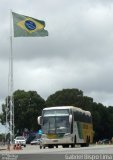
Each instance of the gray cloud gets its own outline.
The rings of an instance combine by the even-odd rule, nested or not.
[[[106,105],[113,105],[112,99],[113,93],[112,94],[113,89],[112,85],[113,77],[113,69],[112,65],[113,59],[113,53],[112,55],[113,47],[112,43],[113,41],[113,23],[112,19],[113,11],[113,4],[112,0],[83,0],[79,1],[75,0],[71,0],[71,4],[68,0],[61,0],[54,1],[50,0],[46,1],[36,1],[20,0],[14,1],[2,0],[0,12],[1,12],[0,17],[3,23],[1,24],[0,37],[1,44],[0,51],[0,65],[1,77],[0,81],[1,85],[0,96],[1,102],[7,96],[8,66],[8,60],[10,52],[10,42],[9,38],[10,30],[10,8],[14,11],[18,13],[31,16],[40,19],[45,20],[46,24],[46,28],[49,32],[49,37],[29,38],[13,38],[14,69],[14,89],[36,90],[45,100],[48,96],[58,90],[65,88],[77,88],[83,90],[85,95],[92,97],[96,101],[102,103]]]

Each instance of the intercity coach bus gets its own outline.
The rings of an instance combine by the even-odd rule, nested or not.
[[[71,106],[57,106],[59,107],[54,107],[44,108],[42,112],[42,116],[39,116],[38,119],[38,124],[42,125],[41,126],[42,132],[42,138],[40,146],[40,148],[44,148],[46,147],[53,148],[54,146],[58,147],[58,145],[62,145],[63,148],[71,146],[72,147],[74,147],[76,143],[82,146],[89,146],[89,144],[93,142],[93,132],[92,117],[90,112],[88,111],[83,110],[77,107]]]

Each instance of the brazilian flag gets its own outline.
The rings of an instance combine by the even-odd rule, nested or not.
[[[23,15],[22,15],[12,12],[13,18],[14,35],[14,37],[41,37],[48,36],[48,31],[44,29],[45,25],[45,22],[41,20],[38,20],[34,18]]]

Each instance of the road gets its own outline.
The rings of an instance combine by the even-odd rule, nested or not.
[[[10,160],[44,160],[56,160],[73,159],[87,159],[85,158],[94,159],[101,159],[101,160],[106,158],[109,159],[113,159],[113,145],[93,145],[89,147],[85,147],[81,148],[82,147],[68,148],[62,148],[62,147],[50,149],[49,148],[43,149],[39,149],[39,146],[37,145],[32,145],[34,146],[28,145],[27,146],[21,150],[15,150],[11,149],[10,151],[6,150],[2,150],[0,151],[2,160],[5,159],[4,157],[11,155],[16,157],[9,157]],[[90,156],[96,156],[94,155],[98,156],[93,158]],[[102,157],[103,155],[107,157]]]

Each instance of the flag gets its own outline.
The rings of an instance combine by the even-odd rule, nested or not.
[[[48,31],[44,29],[45,25],[45,22],[41,20],[38,20],[34,18],[23,15],[22,15],[12,12],[13,18],[14,35],[14,37],[41,37],[48,36]]]

